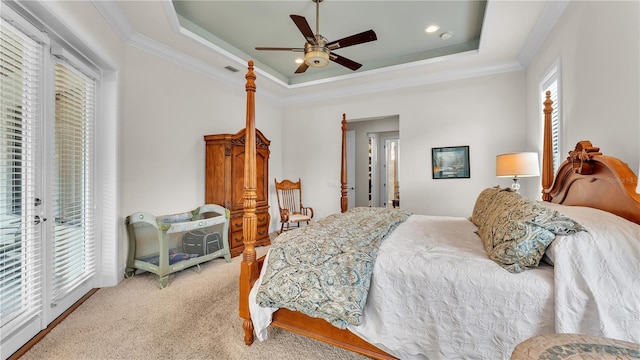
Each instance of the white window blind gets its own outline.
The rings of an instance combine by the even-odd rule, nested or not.
[[[55,224],[53,287],[53,302],[64,296],[76,286],[93,275],[95,271],[94,196],[93,192],[94,162],[94,137],[96,81],[86,76],[63,60],[58,60],[55,67],[55,167],[53,193]]]
[[[552,144],[553,156],[553,163],[554,173],[556,172],[559,166],[560,162],[559,135],[559,124],[558,109],[559,105],[558,100],[557,81],[553,81],[551,85],[544,91],[550,91],[551,99],[553,102],[553,109],[551,115]]]
[[[550,91],[551,99],[553,102],[553,109],[551,115],[552,146],[553,156],[553,165],[554,173],[557,172],[559,166],[562,161],[560,150],[561,146],[560,135],[561,128],[560,117],[560,112],[559,79],[559,73],[560,71],[558,66],[554,65],[544,78],[540,85],[541,93],[541,99],[545,100],[547,91]],[[544,124],[542,124],[542,125],[544,129]]]
[[[15,330],[42,313],[42,259],[41,226],[34,221],[36,215],[35,192],[37,188],[37,175],[41,160],[39,119],[41,115],[42,104],[41,97],[43,46],[25,35],[5,20],[0,27],[0,138],[0,332],[3,340]]]

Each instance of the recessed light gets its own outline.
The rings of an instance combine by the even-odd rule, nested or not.
[[[430,25],[424,30],[428,33],[433,33],[437,31],[440,27],[437,25]]]
[[[441,34],[440,33],[440,38],[444,40],[448,40],[452,38],[453,36],[452,32],[445,32]]]
[[[300,58],[297,58],[295,61],[296,64],[301,64],[304,60]]]

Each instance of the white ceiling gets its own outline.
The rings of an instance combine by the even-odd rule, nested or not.
[[[555,0],[488,0],[482,19],[478,19],[484,3],[476,0],[466,1],[366,1],[324,0],[320,5],[320,33],[330,41],[371,29],[376,32],[378,40],[334,51],[364,65],[358,71],[352,71],[332,62],[325,68],[309,68],[303,76],[293,77],[296,66],[293,59],[301,53],[254,51],[254,46],[303,47],[304,39],[288,14],[304,15],[315,33],[315,4],[310,0],[264,1],[223,1],[213,0],[181,1],[175,6],[171,0],[147,1],[108,1],[92,0],[94,4],[116,31],[127,43],[210,76],[237,84],[244,83],[247,60],[255,60],[259,87],[263,95],[285,102],[298,102],[378,91],[521,69],[527,66],[538,46],[559,17],[568,2]],[[189,23],[175,11],[185,5],[198,6],[192,21],[203,22],[200,28]],[[425,26],[437,22],[442,28],[434,35],[424,33]],[[436,35],[449,30],[455,37],[445,42]],[[472,39],[479,30],[473,27],[482,25],[479,41]],[[462,52],[451,51],[449,44],[462,48]],[[237,74],[226,70],[227,65],[238,69]],[[467,44],[478,42],[476,49]],[[434,51],[444,54],[434,56]]]

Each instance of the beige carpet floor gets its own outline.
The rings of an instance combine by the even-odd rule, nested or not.
[[[243,342],[242,322],[238,315],[238,287],[240,255],[227,264],[223,258],[202,264],[199,274],[192,268],[171,275],[168,288],[159,289],[157,276],[147,272],[140,273],[114,287],[101,289],[86,301],[23,356],[20,360],[45,359],[83,360],[96,359],[256,359],[275,359],[279,360],[300,359],[346,359],[361,360],[365,357],[279,329],[271,328],[268,340],[247,346]],[[267,248],[259,248],[259,254],[264,252]]]

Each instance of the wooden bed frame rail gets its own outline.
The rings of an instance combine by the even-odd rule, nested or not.
[[[542,200],[566,205],[587,206],[605,210],[640,224],[640,195],[635,193],[637,177],[627,165],[618,159],[602,155],[589,141],[580,141],[561,165],[554,178],[551,144],[551,122],[552,102],[548,91],[544,103],[544,138],[542,162]],[[258,278],[263,259],[256,259],[255,242],[257,222],[256,217],[256,160],[255,137],[255,75],[253,71],[253,61],[249,61],[246,79],[247,104],[246,109],[246,129],[244,183],[244,207],[243,224],[244,248],[241,266],[239,298],[239,315],[243,320],[244,338],[245,344],[250,345],[254,342],[254,329],[249,309],[249,294],[253,285]],[[281,309],[274,313],[271,325],[331,344],[377,359],[397,359],[346,330],[338,329],[324,320],[307,316],[302,313]],[[343,113],[342,124],[341,193],[340,204],[342,213],[348,208],[347,193],[346,138],[347,124],[346,115]]]

